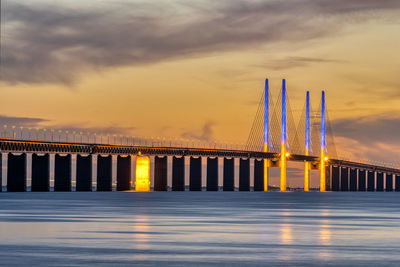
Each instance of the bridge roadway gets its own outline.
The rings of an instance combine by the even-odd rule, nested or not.
[[[68,153],[95,154],[130,155],[136,155],[140,153],[144,155],[158,155],[181,156],[196,156],[219,157],[234,157],[241,158],[268,159],[274,162],[278,162],[280,158],[280,154],[254,151],[234,150],[225,149],[177,147],[141,146],[133,146],[98,144],[90,144],[67,142],[47,141],[43,141],[16,139],[10,139],[2,138],[0,141],[0,152],[23,153],[21,152],[32,153]],[[391,173],[396,175],[400,175],[400,169],[393,168],[337,159],[329,159],[327,163],[332,166],[336,166],[369,170],[376,172],[380,172]],[[289,161],[311,162],[316,167],[319,163],[320,157],[291,154],[288,158]]]

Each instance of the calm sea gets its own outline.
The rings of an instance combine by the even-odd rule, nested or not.
[[[128,265],[151,266],[206,266],[210,265],[227,266],[289,266],[400,266],[400,193],[343,193],[293,192],[289,193],[269,192],[160,192],[142,193],[124,192],[58,193],[0,193],[0,264],[20,266],[28,265],[63,266],[85,265],[122,266]]]

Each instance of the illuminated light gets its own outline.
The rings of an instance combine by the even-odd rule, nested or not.
[[[136,159],[136,164],[135,187],[135,191],[140,192],[149,192],[150,190],[150,158],[147,156],[142,156],[138,155]]]
[[[323,158],[326,160],[324,161],[328,161],[329,158],[327,157]]]
[[[269,94],[268,79],[265,80],[264,101],[264,145],[263,150],[264,152],[268,152],[269,122],[269,97],[268,99]],[[264,192],[268,191],[268,181],[269,173],[268,166],[269,168],[269,163],[268,159],[264,159],[263,164],[264,162]]]
[[[286,157],[289,157],[290,155],[290,153],[288,151],[286,154]]]

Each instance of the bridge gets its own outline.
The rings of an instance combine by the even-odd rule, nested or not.
[[[287,190],[287,161],[304,162],[304,191],[310,191],[310,170],[319,170],[319,191],[400,191],[400,169],[386,166],[348,160],[337,157],[325,101],[325,92],[322,91],[320,107],[314,113],[310,104],[310,93],[306,93],[305,104],[297,125],[291,110],[286,88],[286,81],[282,79],[282,88],[279,96],[274,103],[270,93],[267,79],[261,95],[256,115],[247,141],[245,145],[230,145],[213,142],[206,144],[164,139],[146,139],[120,136],[119,143],[116,135],[99,136],[80,133],[77,141],[77,133],[73,133],[42,129],[28,129],[5,126],[0,141],[0,163],[5,171],[0,173],[1,190],[11,192],[38,191],[122,191],[130,190],[141,191],[221,191],[267,191],[273,189],[269,184],[269,168],[280,167],[280,185],[279,190],[283,192]]]

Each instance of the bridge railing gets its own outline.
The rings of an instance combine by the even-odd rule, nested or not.
[[[70,130],[58,129],[41,128],[23,127],[3,125],[0,129],[0,138],[4,138],[39,141],[65,142],[72,143],[95,144],[117,145],[124,146],[138,146],[161,147],[177,147],[194,148],[215,149],[238,150],[245,150],[245,144],[221,142],[219,141],[191,140],[192,139],[178,138],[152,137],[131,136],[120,134],[99,133]]]

